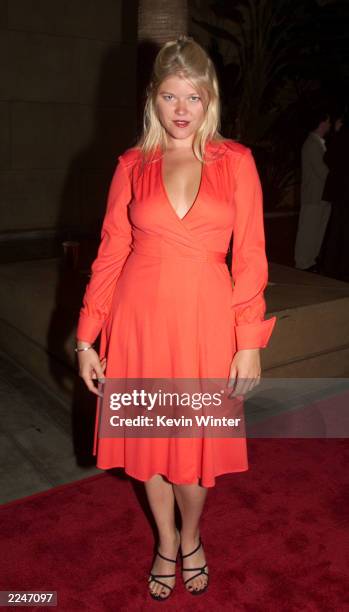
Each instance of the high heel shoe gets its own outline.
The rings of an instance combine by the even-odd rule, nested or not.
[[[204,587],[198,590],[193,589],[191,590],[185,587],[188,592],[194,595],[199,595],[206,591],[209,581],[209,574],[204,569],[208,567],[206,563],[201,567],[193,568],[183,568],[183,559],[188,557],[194,554],[199,549],[202,544],[201,537],[199,537],[199,543],[197,547],[193,551],[189,553],[184,555],[181,552],[182,566],[182,571],[198,571],[198,573],[190,577],[184,581],[184,586],[190,581],[202,574],[207,576],[207,581]]]
[[[150,573],[148,584],[153,581],[161,585],[169,590],[168,594],[165,596],[158,594],[153,594],[148,588],[150,596],[154,599],[158,601],[167,600],[171,594],[174,588],[167,584],[157,579],[160,578],[166,578],[175,577],[177,574],[156,574]],[[175,559],[170,559],[161,554],[158,549],[157,554],[163,559],[170,562],[176,563],[177,558]]]

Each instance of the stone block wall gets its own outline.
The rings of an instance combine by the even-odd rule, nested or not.
[[[10,237],[40,236],[67,228],[69,237],[81,232],[94,233],[105,209],[107,191],[118,154],[133,143],[136,137],[136,52],[137,46],[136,11],[137,3],[117,0],[0,0],[0,241]]]

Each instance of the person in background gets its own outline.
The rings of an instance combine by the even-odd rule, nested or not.
[[[326,233],[321,254],[321,273],[340,280],[349,281],[349,171],[348,157],[349,138],[348,117],[342,113],[334,122],[334,128],[324,158],[329,170],[323,194],[323,198],[331,202],[331,214]]]
[[[323,159],[326,150],[325,135],[329,132],[331,125],[330,114],[325,110],[317,110],[313,115],[311,130],[302,147],[301,156],[302,169],[301,176],[301,204],[294,253],[295,267],[302,270],[318,272],[317,259],[319,254],[331,211],[331,206],[330,202],[323,200],[323,191],[328,172],[328,168]]]

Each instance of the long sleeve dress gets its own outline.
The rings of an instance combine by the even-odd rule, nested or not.
[[[266,347],[277,318],[264,319],[266,308],[264,293],[268,277],[263,218],[262,188],[250,148],[229,139],[207,142],[199,190],[192,206],[182,219],[178,216],[168,197],[163,180],[161,149],[157,149],[151,162],[142,167],[140,150],[134,146],[119,156],[109,190],[99,249],[92,266],[92,273],[84,295],[76,332],[77,339],[93,343],[101,332],[99,356],[107,358],[106,378],[228,378],[233,357],[237,350]],[[123,467],[130,476],[145,482],[155,474],[162,474],[171,482],[181,484],[199,483],[206,487],[215,486],[215,476],[225,473],[248,470],[246,437],[179,438],[99,437],[97,408],[93,453],[97,456],[97,468]],[[233,232],[231,278],[225,259]]]

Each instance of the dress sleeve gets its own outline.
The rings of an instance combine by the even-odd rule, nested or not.
[[[276,322],[275,316],[268,320],[264,319],[266,308],[264,293],[268,278],[268,263],[266,258],[263,213],[263,198],[261,184],[253,156],[250,149],[246,147],[235,174],[235,192],[234,196],[235,216],[233,230],[233,243],[231,271],[234,285],[233,290],[232,307],[235,324],[236,345],[237,350],[259,348],[266,348]]]
[[[131,199],[131,186],[126,167],[120,155],[109,189],[106,210],[101,231],[101,240],[96,257],[91,266],[92,273],[83,298],[78,321],[76,335],[77,339],[93,343],[97,338],[110,311],[114,289],[126,259],[131,250],[132,235],[127,206]]]

